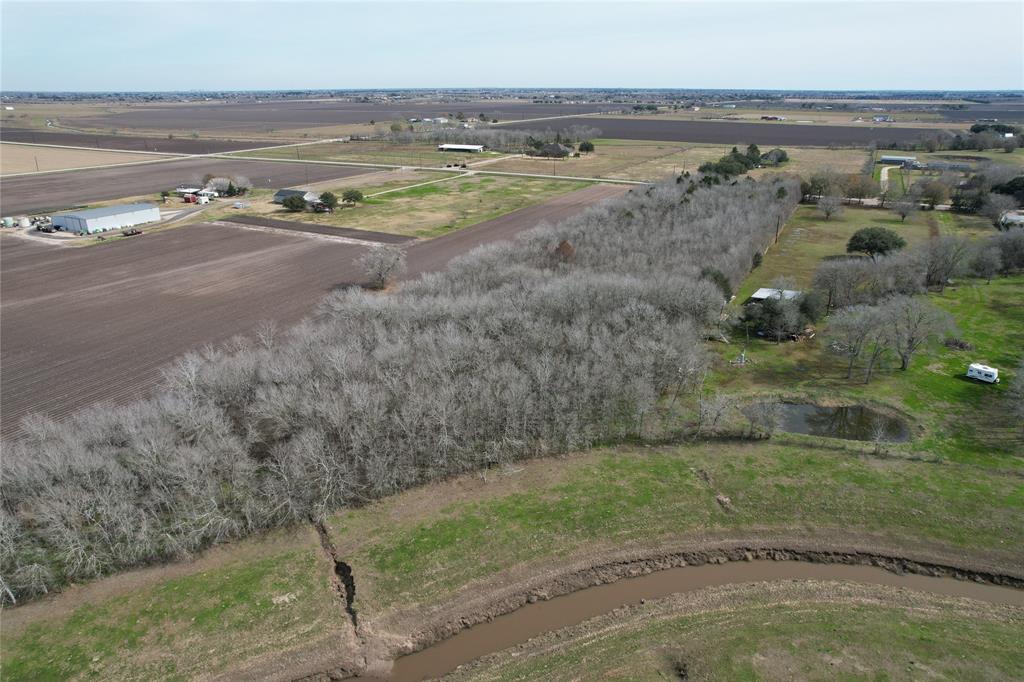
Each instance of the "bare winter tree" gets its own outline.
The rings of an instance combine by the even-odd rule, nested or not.
[[[927,286],[937,286],[942,292],[951,278],[964,271],[971,251],[971,244],[967,238],[946,235],[932,238],[921,248],[917,252],[923,263],[925,271],[925,282]]]
[[[1006,212],[1017,208],[1017,202],[1013,197],[1001,194],[991,193],[986,196],[983,202],[981,210],[982,215],[988,217],[997,229],[1005,229],[1001,219]]]
[[[853,370],[856,362],[861,356],[869,340],[875,333],[877,328],[882,321],[876,309],[866,306],[853,306],[842,310],[832,316],[829,323],[827,336],[831,350],[836,353],[845,357],[848,361],[847,378],[852,378]]]
[[[782,413],[782,402],[775,396],[766,396],[746,405],[741,408],[742,413],[746,416],[750,424],[750,437],[760,436],[770,438],[778,428]]]
[[[892,204],[892,212],[901,218],[901,222],[905,222],[906,219],[917,214],[919,210],[919,202],[914,199],[908,198],[897,201]]]
[[[826,220],[830,220],[833,216],[837,216],[841,213],[843,208],[842,203],[842,197],[838,195],[827,195],[819,198],[817,202],[818,211],[823,214]]]
[[[384,288],[393,277],[405,271],[406,267],[406,255],[404,249],[394,246],[375,246],[364,253],[356,261],[362,268],[371,281],[374,287],[380,289]]]
[[[907,370],[914,355],[925,344],[937,340],[940,336],[955,331],[955,325],[951,316],[924,298],[907,296],[894,296],[881,306],[881,313],[891,335],[892,347],[900,359],[900,370]]]
[[[976,248],[970,260],[970,271],[976,276],[986,279],[986,283],[990,283],[992,279],[1002,269],[1002,261],[1000,249],[993,245],[983,244],[980,248]]]
[[[695,437],[705,432],[712,433],[716,432],[721,421],[734,406],[735,399],[730,395],[719,393],[707,393],[701,395],[699,407],[698,424]]]

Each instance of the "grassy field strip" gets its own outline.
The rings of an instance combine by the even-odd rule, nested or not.
[[[681,679],[719,680],[868,679],[953,679],[962,680],[1017,679],[1024,666],[1024,655],[1018,641],[1022,610],[892,588],[819,581],[791,583],[738,585],[717,588],[631,605],[573,627],[550,633],[456,670],[446,680],[650,680]]]
[[[425,186],[448,181],[458,178],[466,177],[470,173],[464,173],[457,175],[452,175],[434,180],[424,182],[385,190],[365,195],[366,198],[373,198],[394,192],[399,192]]]
[[[414,166],[364,162],[330,161],[301,159],[303,160],[265,157],[245,157],[231,156],[224,154],[213,154],[209,156],[220,158],[283,162],[308,164],[332,165],[358,167],[449,172],[461,174],[462,169],[449,169],[430,166]],[[596,177],[579,177],[562,175],[480,170],[474,172],[481,175],[488,175],[561,180],[583,182],[599,182],[612,184],[647,185],[651,183],[643,181]]]

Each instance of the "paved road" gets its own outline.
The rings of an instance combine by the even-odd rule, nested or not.
[[[102,245],[74,248],[43,244],[8,234],[0,234],[0,317],[0,364],[4,369],[0,393],[0,429],[7,436],[17,433],[21,416],[38,411],[62,419],[80,408],[102,402],[124,403],[144,395],[160,381],[160,369],[175,357],[209,343],[218,344],[238,334],[249,334],[265,319],[287,326],[310,314],[319,300],[333,289],[366,283],[364,274],[352,261],[367,247],[298,234],[294,235],[218,224],[196,224]],[[450,259],[483,244],[509,238],[543,220],[558,221],[606,198],[627,191],[623,186],[592,186],[433,240],[413,244],[409,249],[407,278],[445,267]]]

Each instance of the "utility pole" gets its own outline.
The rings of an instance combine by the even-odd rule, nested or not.
[[[40,168],[39,170],[38,157],[36,156],[34,156],[36,171],[39,172]]]

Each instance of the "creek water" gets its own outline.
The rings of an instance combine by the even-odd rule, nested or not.
[[[441,676],[472,660],[516,645],[547,632],[577,624],[625,605],[638,603],[642,600],[662,598],[677,593],[733,584],[770,581],[803,580],[849,581],[863,584],[893,586],[1008,605],[1024,607],[1024,590],[959,580],[908,574],[898,575],[877,567],[835,564],[819,564],[795,561],[758,561],[679,567],[580,590],[567,595],[526,605],[512,612],[464,630],[445,640],[396,660],[389,679],[396,682],[410,682]]]
[[[872,441],[877,439],[888,442],[904,442],[910,439],[911,433],[909,426],[905,421],[859,405],[836,407],[826,407],[810,404],[782,404],[781,431],[851,440]]]

